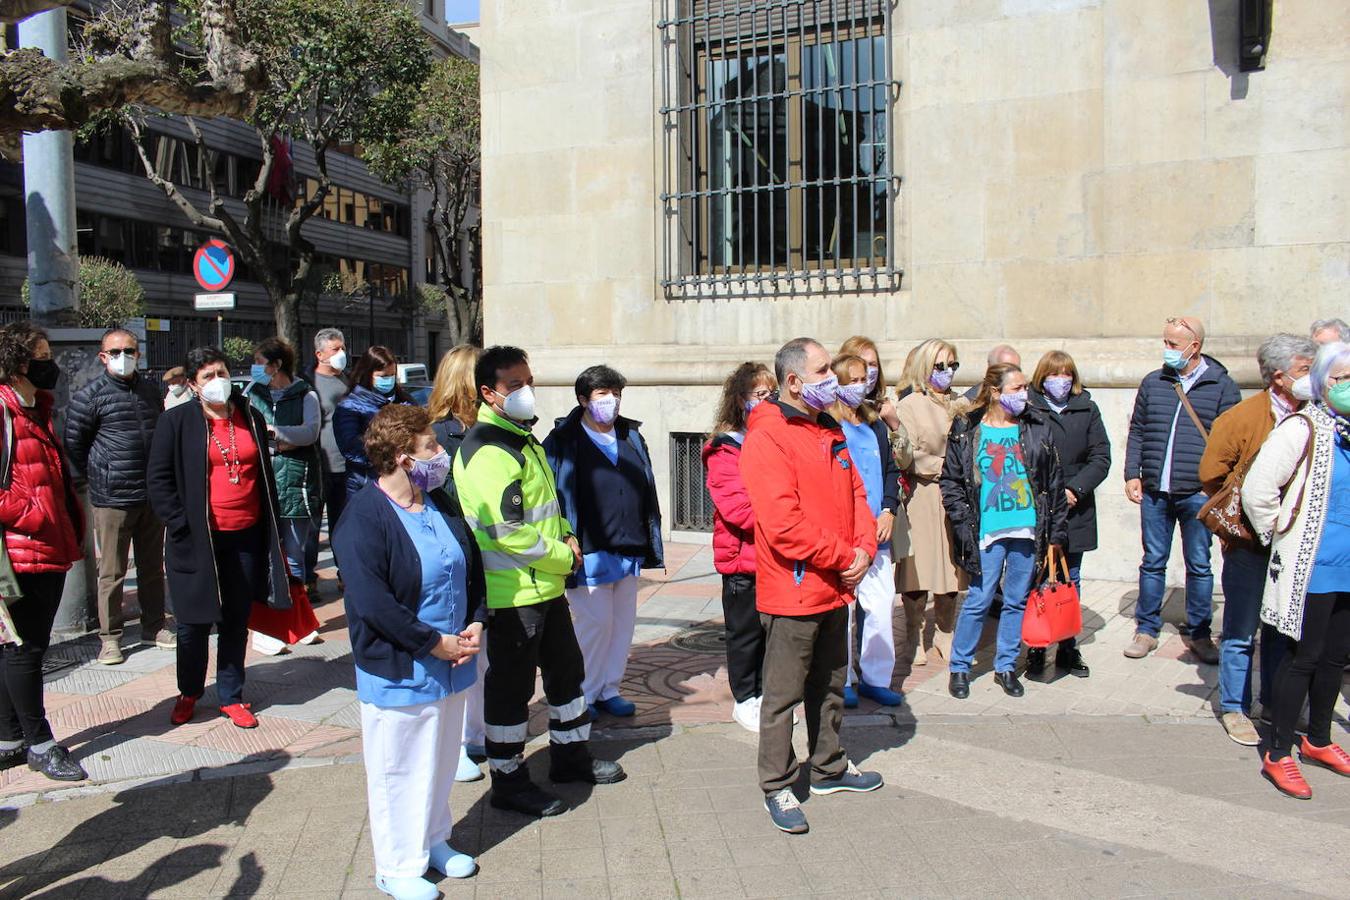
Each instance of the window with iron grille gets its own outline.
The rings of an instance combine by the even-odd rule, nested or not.
[[[705,435],[693,433],[670,433],[670,470],[673,514],[671,527],[676,530],[709,532],[713,530],[714,506],[706,486],[706,475],[702,457],[702,446],[706,439]]]
[[[892,173],[893,105],[899,88],[892,75],[891,20],[895,0],[664,0],[659,26],[663,49],[663,285],[669,297],[773,295],[828,291],[895,290],[901,282],[892,240],[898,179]]]

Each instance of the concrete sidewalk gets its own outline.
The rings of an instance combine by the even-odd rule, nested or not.
[[[141,646],[131,651],[122,666],[104,667],[94,662],[99,643],[92,637],[58,645],[50,650],[47,702],[54,730],[89,771],[94,784],[151,779],[276,757],[292,767],[325,765],[354,758],[360,752],[359,715],[346,625],[329,558],[325,556],[320,590],[330,601],[318,607],[323,642],[271,658],[249,653],[245,696],[259,715],[260,728],[241,731],[216,715],[214,688],[209,685],[193,722],[176,729],[167,721],[175,694],[174,653]],[[1126,660],[1120,653],[1133,634],[1133,585],[1089,581],[1084,584],[1084,636],[1079,643],[1093,671],[1089,680],[1054,675],[1029,685],[1024,699],[1007,698],[988,676],[992,649],[987,642],[977,659],[970,699],[957,702],[946,693],[946,669],[935,654],[929,664],[910,669],[911,652],[901,651],[893,686],[908,695],[900,716],[922,721],[934,716],[1140,715],[1204,721],[1217,730],[1213,711],[1217,668],[1199,665],[1185,650],[1174,626],[1168,625],[1159,651],[1143,661]],[[674,542],[667,547],[668,572],[645,576],[639,598],[638,625],[623,692],[638,705],[637,717],[625,721],[602,716],[599,729],[657,728],[730,722],[732,698],[726,684],[720,584],[707,546]],[[20,806],[69,790],[21,767],[0,774],[0,806]],[[537,703],[530,732],[541,735],[547,728],[547,711]],[[1164,611],[1170,622],[1181,615],[1180,591],[1174,591]],[[849,717],[886,712],[865,699]],[[139,635],[134,625],[128,629],[128,640]]]
[[[779,834],[769,824],[755,778],[755,737],[731,725],[660,728],[595,742],[596,753],[621,759],[631,777],[617,786],[562,789],[571,809],[542,823],[488,807],[483,782],[454,787],[455,846],[478,856],[482,871],[472,880],[439,882],[448,897],[552,898],[783,897],[1264,897],[1345,896],[1350,835],[1350,783],[1322,769],[1307,772],[1316,796],[1306,803],[1281,797],[1258,777],[1255,753],[1236,746],[1207,724],[1153,722],[1140,717],[925,717],[918,725],[885,723],[878,716],[852,717],[843,737],[853,759],[884,774],[888,785],[873,794],[811,797],[804,804],[812,832],[799,838]],[[192,780],[0,811],[0,899],[124,897],[377,897],[360,764],[283,771],[286,754],[270,754],[253,775],[208,768]],[[545,778],[547,752],[538,740],[529,749],[536,778]]]

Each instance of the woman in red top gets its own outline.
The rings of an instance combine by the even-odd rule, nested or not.
[[[21,644],[0,644],[0,770],[27,762],[30,768],[56,780],[76,781],[88,778],[84,770],[57,744],[45,713],[41,667],[69,567],[82,557],[83,516],[70,482],[67,465],[51,427],[52,392],[60,374],[45,333],[27,321],[0,328],[0,401],[4,407],[3,443],[0,457],[0,522],[5,547],[16,576],[19,595],[4,598]]]
[[[277,497],[272,467],[267,456],[266,427],[262,418],[232,387],[224,354],[213,348],[198,348],[189,352],[184,371],[197,402],[181,404],[159,418],[147,467],[150,502],[166,525],[166,573],[174,599],[178,625],[177,674],[179,695],[170,718],[175,725],[187,722],[204,690],[212,625],[218,632],[216,687],[220,711],[239,727],[252,729],[258,722],[242,699],[248,620],[254,601],[284,609],[290,606],[286,567],[281,549]]]
[[[715,508],[713,545],[715,567],[723,579],[722,601],[727,642],[726,652],[729,686],[734,698],[733,719],[751,732],[759,732],[761,680],[765,635],[756,606],[755,588],[754,513],[740,473],[739,461],[749,411],[772,394],[777,385],[771,371],[761,363],[744,362],[726,378],[712,439],[703,448],[707,487]]]

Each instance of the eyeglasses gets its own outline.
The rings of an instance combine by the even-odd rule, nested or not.
[[[960,369],[960,362],[954,362],[948,363],[938,362],[934,364],[934,371],[941,372],[949,370],[954,373]]]
[[[1350,380],[1350,372],[1339,375],[1328,375],[1327,380],[1328,384],[1340,384]]]
[[[766,400],[771,396],[772,392],[770,389],[758,389],[760,390],[751,391],[748,395],[750,398],[760,400]]]
[[[138,349],[134,348],[111,348],[102,351],[112,358],[118,358],[124,355],[131,357],[135,357],[139,355]]]

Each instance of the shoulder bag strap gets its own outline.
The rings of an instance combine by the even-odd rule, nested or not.
[[[1208,440],[1208,432],[1198,415],[1191,404],[1180,382],[1175,382],[1174,388],[1181,402],[1189,416],[1201,434],[1206,444]]]
[[[1311,473],[1316,427],[1312,419],[1304,416],[1308,429],[1308,435],[1303,454],[1295,468],[1295,472],[1301,464],[1304,469],[1304,476],[1300,488],[1299,495],[1291,512],[1290,517],[1285,527],[1277,530],[1280,535],[1288,533],[1298,518],[1306,493],[1307,483]]]
[[[0,434],[0,490],[9,490],[12,482],[12,473],[14,449],[14,430],[11,411],[7,405],[0,401],[0,407],[3,411],[3,430]]]

